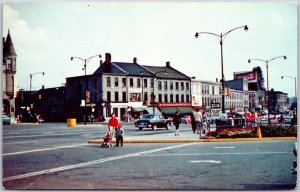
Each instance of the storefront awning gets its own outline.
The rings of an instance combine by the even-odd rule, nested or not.
[[[181,115],[185,115],[192,114],[193,110],[193,108],[191,107],[176,107],[180,113]]]
[[[161,108],[161,112],[165,115],[174,115],[176,111],[177,112],[178,111],[179,112],[181,116],[191,114],[193,110],[193,108],[191,107],[163,107],[165,108]]]
[[[179,110],[175,107],[164,107],[166,108],[161,108],[161,110],[162,114],[167,115],[174,115],[176,111],[177,111]]]
[[[144,114],[152,114],[153,112],[153,108],[151,107],[132,107],[132,112],[137,113],[142,112]],[[155,107],[155,112],[158,113],[159,112],[158,108]]]

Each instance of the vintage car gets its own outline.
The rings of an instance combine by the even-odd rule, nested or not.
[[[11,123],[11,118],[4,114],[2,116],[3,125],[10,125]]]
[[[169,119],[165,119],[161,114],[146,114],[142,116],[142,118],[137,120],[136,125],[139,129],[139,130],[143,130],[143,128],[152,128],[152,130],[156,130],[158,128],[166,128],[168,131],[169,127],[169,123],[170,121]]]

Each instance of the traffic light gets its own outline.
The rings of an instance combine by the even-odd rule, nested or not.
[[[265,102],[268,102],[268,96],[266,94],[265,98]]]

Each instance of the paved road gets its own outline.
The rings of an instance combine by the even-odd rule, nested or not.
[[[72,129],[63,124],[42,124],[40,125],[16,125],[3,127],[3,172],[4,188],[9,189],[149,189],[182,189],[204,190],[209,189],[219,190],[234,189],[244,189],[249,190],[264,189],[290,189],[295,187],[296,176],[291,175],[289,168],[294,157],[291,152],[294,141],[229,142],[225,143],[190,143],[127,144],[122,147],[102,148],[97,145],[87,144],[87,140],[96,138],[104,134],[106,125],[96,125],[78,126]],[[130,136],[142,134],[154,134],[166,132],[168,130],[150,131],[138,131],[131,125],[125,125],[126,131]],[[189,126],[182,126],[182,131],[191,131]],[[170,132],[174,132],[173,127]]]

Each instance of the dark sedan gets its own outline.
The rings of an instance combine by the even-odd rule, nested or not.
[[[169,122],[170,120],[164,118],[162,115],[158,114],[145,114],[147,115],[142,115],[144,116],[140,119],[136,121],[138,122],[136,123],[139,130],[143,130],[143,128],[152,128],[152,130],[156,130],[158,128],[166,128],[168,131],[169,127]]]

